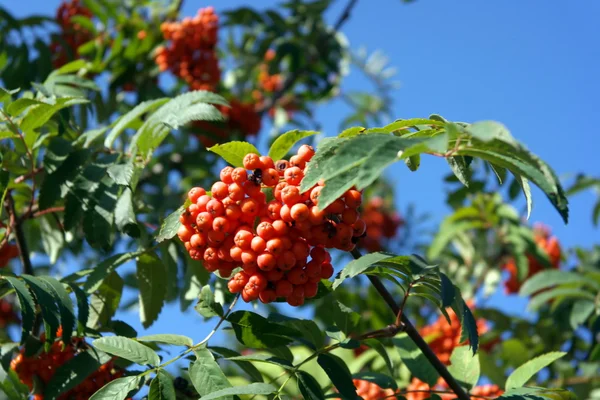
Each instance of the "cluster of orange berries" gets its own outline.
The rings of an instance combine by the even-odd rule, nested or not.
[[[73,16],[80,16],[92,18],[93,14],[89,9],[80,4],[80,0],[71,0],[71,2],[63,2],[59,7],[56,14],[56,21],[61,27],[60,40],[53,41],[50,45],[50,49],[53,54],[53,64],[56,69],[65,64],[70,60],[78,57],[78,48],[85,43],[89,41],[93,38],[92,33],[73,21]]]
[[[20,353],[12,360],[10,366],[17,374],[20,380],[32,390],[34,386],[34,376],[40,379],[44,385],[49,383],[58,368],[76,356],[77,354],[86,350],[88,346],[82,337],[73,337],[70,343],[63,347],[63,342],[59,339],[52,343],[50,351],[46,352],[42,350],[37,354],[29,357],[24,355],[25,348],[21,349]],[[58,397],[59,400],[87,400],[98,390],[109,382],[122,376],[123,371],[115,367],[113,361],[109,361],[103,365],[79,385]],[[42,400],[45,398],[40,394],[36,394],[32,396],[34,400]],[[62,336],[62,328],[58,328],[57,337]],[[45,334],[41,334],[41,339],[43,343],[45,340]]]
[[[220,180],[213,184],[210,197],[203,188],[193,188],[188,194],[191,204],[180,218],[182,225],[177,233],[188,251],[191,258],[204,261],[205,268],[211,272],[218,271],[222,277],[229,277],[234,269],[241,265],[242,270],[234,274],[227,286],[232,293],[240,293],[246,302],[258,299],[266,304],[282,297],[292,306],[302,305],[305,299],[317,295],[319,280],[330,278],[334,272],[327,247],[349,251],[354,249],[356,238],[364,234],[366,225],[359,217],[358,208],[362,201],[362,193],[352,188],[322,211],[317,208],[319,196],[323,186],[323,181],[304,193],[300,193],[300,185],[304,176],[305,169],[315,152],[311,146],[303,145],[290,160],[273,161],[270,157],[247,154],[243,160],[243,168],[225,167],[220,174]],[[274,198],[268,202],[267,195],[270,191]]]
[[[176,76],[182,79],[194,90],[203,90],[214,91],[220,80],[220,69],[215,47],[217,42],[219,17],[215,14],[213,6],[200,9],[195,17],[186,17],[180,22],[164,22],[160,27],[164,38],[170,42],[167,47],[158,47],[155,54],[155,61],[162,71],[170,70]]]
[[[197,135],[202,144],[206,147],[210,147],[226,139],[230,136],[230,131],[236,131],[244,135],[255,135],[260,131],[261,125],[261,117],[256,111],[255,104],[248,102],[241,102],[236,99],[232,99],[229,107],[219,105],[217,107],[227,120],[226,125],[224,128],[216,124],[205,121],[195,121],[191,124],[195,127],[202,130],[203,134]]]
[[[384,248],[383,241],[395,237],[398,229],[404,222],[397,212],[390,210],[385,206],[384,201],[381,197],[372,197],[365,205],[361,213],[367,225],[368,236],[361,241],[361,246],[370,252],[380,251]]]
[[[557,269],[559,268],[561,257],[561,249],[557,238],[551,235],[548,228],[541,226],[537,226],[534,230],[534,237],[537,244],[540,247],[548,254],[552,268]],[[506,263],[503,268],[507,270],[510,274],[510,276],[505,283],[505,289],[506,293],[518,293],[522,284],[517,277],[517,267],[515,261],[512,259]],[[537,261],[533,256],[527,255],[529,267],[527,279],[543,270],[544,266]]]
[[[430,397],[432,391],[449,391],[449,388],[445,381],[440,377],[436,384],[432,387],[428,384],[414,377],[406,390],[407,392],[405,396],[407,400],[424,400]],[[480,399],[481,397],[494,398],[501,396],[504,392],[496,384],[485,384],[487,385],[476,386],[470,391],[471,397],[474,400]],[[457,398],[453,393],[436,393],[444,400],[449,400]]]
[[[435,322],[420,329],[419,332],[423,337],[431,336],[434,338],[428,344],[440,360],[444,365],[450,365],[450,357],[454,348],[462,344],[460,340],[461,334],[461,328],[459,319],[453,310],[449,309],[448,313],[450,317],[451,324],[441,315]],[[489,330],[488,325],[485,320],[480,318],[476,322],[479,335],[481,335]],[[474,303],[468,302],[472,305]]]
[[[396,399],[394,390],[390,389],[384,389],[375,383],[366,380],[356,379],[352,379],[358,395],[365,400],[380,400],[389,398],[392,399]]]
[[[0,246],[0,268],[6,267],[11,259],[18,257],[20,253],[19,252],[18,247],[9,243],[5,243],[1,248]]]
[[[273,49],[269,49],[265,54],[264,59],[265,63],[262,63],[259,68],[260,68],[258,79],[259,87],[264,91],[270,93],[278,91],[282,88],[282,78],[281,74],[269,74],[269,67],[268,63],[274,59],[276,54]]]

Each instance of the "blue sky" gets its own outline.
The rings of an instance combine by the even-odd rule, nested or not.
[[[469,122],[490,119],[504,123],[516,137],[550,164],[561,177],[582,171],[599,176],[600,164],[597,157],[600,142],[594,121],[599,105],[600,82],[597,73],[600,56],[600,26],[597,22],[600,11],[600,2],[588,0],[574,2],[533,0],[526,1],[506,0],[475,1],[419,0],[409,5],[397,0],[360,1],[343,30],[353,47],[366,46],[370,51],[382,50],[398,70],[397,78],[402,85],[394,92],[394,118],[426,117],[433,112],[450,119]],[[396,184],[396,192],[401,209],[414,202],[420,212],[430,212],[437,222],[447,213],[441,179],[448,171],[446,163],[437,158],[424,158],[418,172],[411,172],[401,164],[389,168],[387,174]],[[566,226],[540,191],[535,189],[532,220],[547,223],[565,246],[578,244],[588,246],[600,239],[600,230],[591,226],[590,219],[594,196],[590,193],[581,194],[571,200],[571,222]],[[165,308],[159,321],[147,333],[180,333],[199,338],[209,328],[192,313],[183,322],[177,306]],[[53,14],[60,1],[53,0],[0,0],[1,4],[18,16],[31,14]],[[345,106],[336,103],[320,109],[317,114],[327,135],[337,134],[338,123],[346,114]],[[218,12],[248,3],[242,1],[221,0],[213,2]],[[182,11],[188,15],[212,3],[187,0]],[[365,83],[361,76],[353,73],[347,77],[346,87],[360,87]],[[328,16],[330,21],[336,19],[346,1],[338,0]],[[273,6],[275,1],[258,1],[254,7]],[[130,315],[126,319],[134,324],[138,316]],[[512,302],[510,307],[521,307],[523,302]]]

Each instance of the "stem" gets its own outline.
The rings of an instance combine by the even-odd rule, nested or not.
[[[266,100],[264,106],[257,113],[262,116],[265,112],[275,105],[280,98],[295,85],[296,81],[306,72],[304,69],[299,69],[287,78],[280,90],[274,92],[270,98]],[[357,4],[358,0],[350,0],[345,7],[342,13],[333,26],[333,30],[332,34],[333,36],[337,30],[338,32],[349,18],[354,7]]]
[[[9,214],[9,222],[12,230],[15,234],[17,247],[19,251],[21,260],[23,267],[23,272],[30,275],[34,275],[34,271],[29,257],[29,253],[27,244],[21,223],[17,217],[13,198],[11,193],[8,192],[5,199],[5,206]]]
[[[457,396],[461,400],[470,400],[469,396],[449,372],[446,367],[439,359],[424,340],[419,333],[406,316],[401,314],[401,322],[404,330],[422,352],[435,369]],[[401,309],[397,304],[391,294],[383,284],[379,278],[368,274],[368,278],[378,292],[391,309],[397,315],[400,313]],[[362,256],[359,250],[355,249],[350,252],[354,258],[358,259]]]

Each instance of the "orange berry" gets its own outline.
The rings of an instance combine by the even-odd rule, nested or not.
[[[268,222],[262,222],[256,227],[256,231],[258,235],[259,236],[266,241],[275,237],[276,233],[276,231],[272,224]]]
[[[315,297],[318,291],[318,283],[308,282],[304,284],[304,295],[306,298],[310,298]]]
[[[334,271],[333,266],[329,263],[323,263],[321,266],[321,278],[324,279],[328,279],[332,276]]]
[[[218,181],[216,182],[215,182],[211,188],[211,193],[213,197],[213,198],[221,200],[222,199],[228,196],[228,186],[224,182]]]
[[[221,181],[227,184],[229,184],[233,183],[232,173],[234,170],[234,168],[230,166],[227,166],[222,169],[220,173],[220,177]]]
[[[265,271],[269,271],[273,269],[277,265],[277,261],[274,255],[272,254],[266,253],[262,253],[258,255],[257,260],[257,264],[260,269]]]
[[[311,160],[315,153],[315,151],[313,147],[309,145],[304,144],[299,148],[297,153],[299,157],[301,157],[305,162],[309,162]]]
[[[206,192],[203,188],[199,187],[194,187],[188,192],[188,196],[189,200],[193,203],[196,203],[199,197],[206,194]]]
[[[247,180],[247,172],[244,168],[238,167],[239,168],[235,168],[232,172],[231,175],[233,182],[234,182],[241,185],[245,183]]]
[[[269,168],[262,171],[262,181],[264,185],[269,187],[273,187],[279,183],[279,173],[273,168]]]
[[[307,220],[309,217],[310,212],[308,208],[305,204],[301,203],[297,204],[293,205],[290,210],[290,214],[293,219],[298,222]]]
[[[243,214],[246,214],[250,216],[254,216],[258,215],[260,206],[258,201],[252,198],[246,198],[248,199],[244,199],[241,203],[241,207]]]
[[[284,174],[285,180],[288,184],[293,185],[299,185],[304,175],[303,171],[300,168],[296,167],[291,167],[286,170]]]
[[[279,280],[275,285],[275,290],[277,297],[287,297],[291,295],[293,291],[293,286],[289,281],[285,280]]]
[[[248,170],[253,170],[260,169],[263,167],[263,163],[261,162],[260,157],[259,155],[253,153],[249,153],[244,157],[243,162],[244,168]]]
[[[280,238],[274,238],[267,241],[267,250],[272,254],[276,256],[282,253],[283,251],[283,244]]]

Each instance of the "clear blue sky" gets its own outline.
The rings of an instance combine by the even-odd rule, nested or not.
[[[503,122],[515,136],[550,164],[560,176],[581,171],[600,176],[600,162],[597,155],[600,145],[595,119],[598,115],[600,84],[597,74],[600,57],[600,26],[597,21],[600,14],[600,2],[593,0],[570,1],[518,0],[459,1],[437,0],[419,0],[409,5],[397,0],[359,0],[358,5],[343,30],[354,47],[365,46],[370,50],[381,49],[398,70],[397,77],[402,86],[394,93],[394,118],[425,117],[434,112],[452,120],[473,122],[487,118]],[[430,212],[437,222],[447,213],[440,179],[448,170],[443,160],[425,158],[419,171],[411,174],[403,165],[393,166],[386,172],[397,184],[397,194],[401,208],[413,202],[421,212]],[[577,244],[589,246],[600,238],[600,229],[593,228],[590,219],[594,196],[588,192],[571,199],[571,223],[566,227],[540,191],[535,189],[532,220],[547,223],[565,246]],[[159,321],[147,333],[183,333],[199,338],[209,329],[193,312],[184,321],[176,305],[164,310]],[[53,13],[60,1],[54,0],[0,0],[2,4],[18,16]],[[335,104],[322,109],[317,113],[327,135],[336,135],[339,122],[347,113],[343,105]],[[248,4],[242,1],[220,0],[211,2],[186,0],[184,14],[193,14],[198,8],[213,4],[218,11]],[[333,22],[347,1],[338,0],[327,17]],[[351,74],[344,85],[357,88],[364,83],[360,76]],[[251,2],[257,7],[274,6],[276,1]],[[132,315],[126,319],[134,323],[138,316]]]

